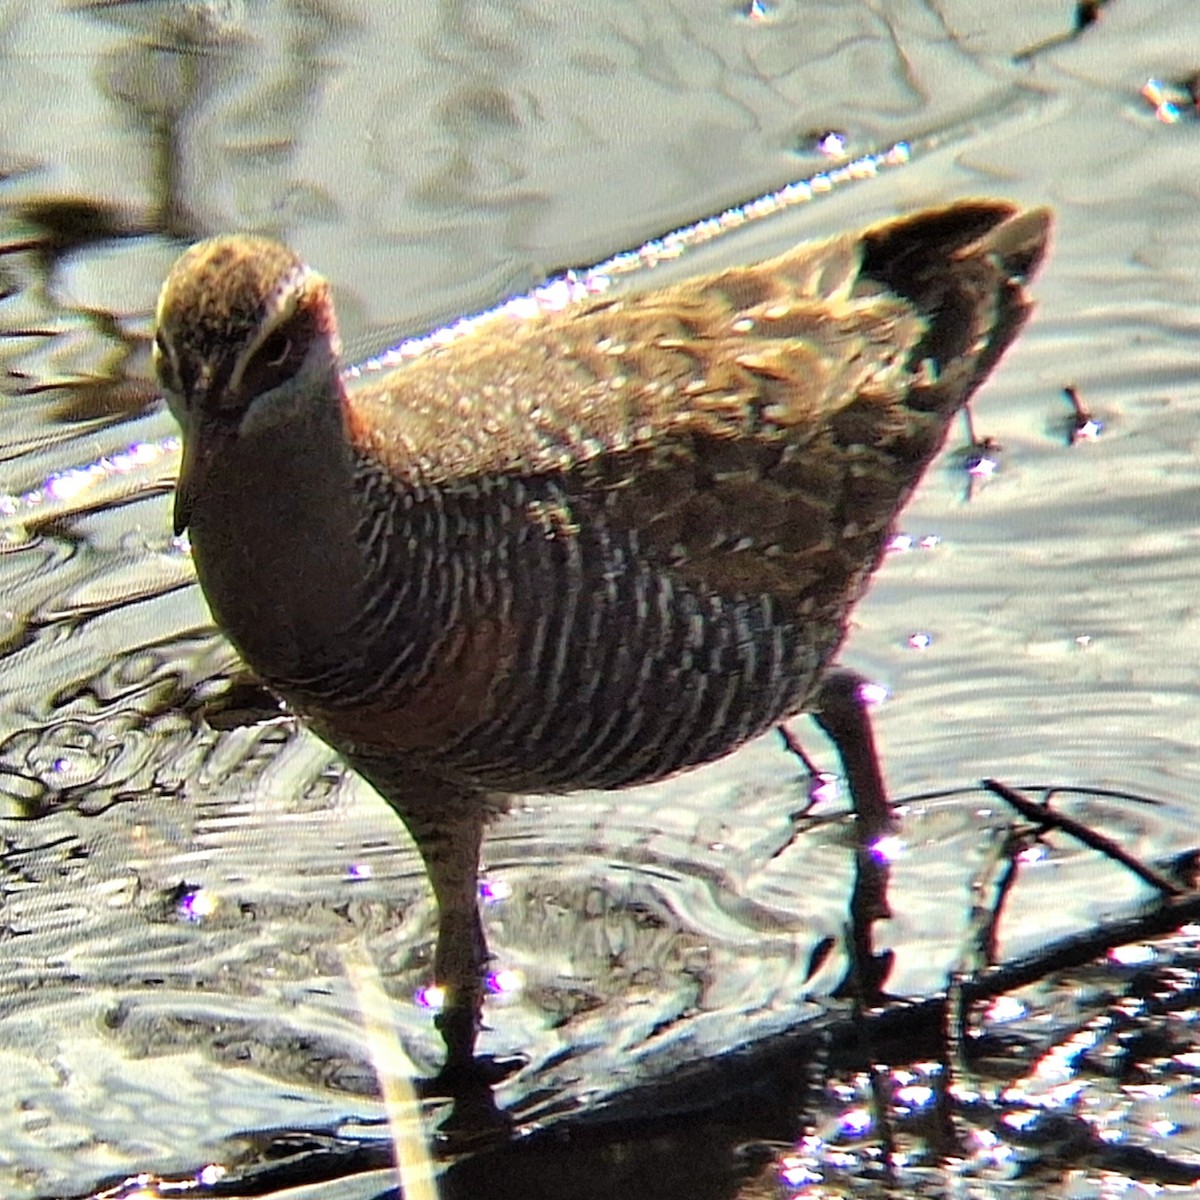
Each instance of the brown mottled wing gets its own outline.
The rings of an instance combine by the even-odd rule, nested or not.
[[[722,593],[767,593],[794,615],[838,608],[875,560],[882,535],[943,439],[947,421],[986,375],[1028,310],[1020,283],[1040,259],[1048,217],[991,201],[960,204],[794,250],[767,262],[523,322],[500,319],[350,395],[350,424],[358,447],[384,464],[402,486],[451,486],[483,476],[558,475],[580,504],[602,500],[613,520],[638,530],[643,550],[672,564],[680,576]]]
[[[557,472],[606,454],[652,445],[687,428],[731,437],[748,432],[763,416],[758,379],[781,372],[794,382],[777,415],[796,427],[808,426],[819,413],[842,401],[895,356],[896,333],[911,341],[919,325],[908,305],[892,300],[849,296],[859,265],[854,240],[843,238],[802,247],[782,258],[654,291],[591,304],[526,320],[496,318],[475,333],[429,353],[351,394],[353,426],[361,446],[388,465],[398,478],[429,486],[481,474],[510,475]]]

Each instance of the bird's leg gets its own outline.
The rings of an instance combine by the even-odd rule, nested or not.
[[[897,819],[888,799],[869,714],[869,702],[864,691],[867,680],[855,672],[840,667],[825,672],[812,707],[812,716],[834,744],[841,760],[864,840],[869,843],[895,831]]]
[[[436,1022],[447,1049],[447,1059],[440,1077],[446,1083],[473,1073],[475,1043],[480,1024],[483,996],[483,979],[488,953],[478,909],[477,888],[480,848],[484,819],[483,804],[456,806],[449,811],[402,814],[424,862],[438,907],[438,928],[434,964],[435,983],[444,990],[444,1002]]]
[[[891,951],[875,951],[874,925],[892,915],[888,901],[890,862],[884,839],[896,832],[898,822],[888,800],[869,717],[863,677],[849,670],[829,670],[820,684],[813,710],[814,718],[836,746],[847,779],[856,818],[858,850],[854,889],[850,904],[851,926],[850,931],[851,975],[838,990],[851,994],[863,1010],[878,1002],[892,965]]]

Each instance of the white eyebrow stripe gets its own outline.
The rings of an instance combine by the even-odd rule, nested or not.
[[[254,336],[239,355],[228,382],[228,387],[235,391],[240,387],[246,367],[260,348],[278,329],[295,315],[299,305],[299,299],[306,289],[311,273],[302,263],[282,275],[273,290],[264,299],[263,304],[268,316],[260,322]]]

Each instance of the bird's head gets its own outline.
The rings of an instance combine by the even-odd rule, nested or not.
[[[153,360],[169,408],[184,429],[183,460],[176,495],[174,519],[176,534],[188,527],[196,501],[203,496],[212,466],[239,438],[269,433],[280,424],[311,416],[314,406],[330,405],[340,348],[329,285],[285,246],[266,238],[236,235],[213,238],[194,245],[179,258],[164,282],[157,305]]]

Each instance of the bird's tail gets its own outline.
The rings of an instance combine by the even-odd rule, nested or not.
[[[1032,277],[1046,252],[1053,217],[1047,208],[1022,210],[1005,202],[978,199],[877,225],[863,234],[861,276],[910,301],[928,322],[926,333],[911,353],[911,366],[925,364],[924,381],[911,388],[906,407],[948,417],[971,396],[1024,325],[1031,308],[1024,285]]]

